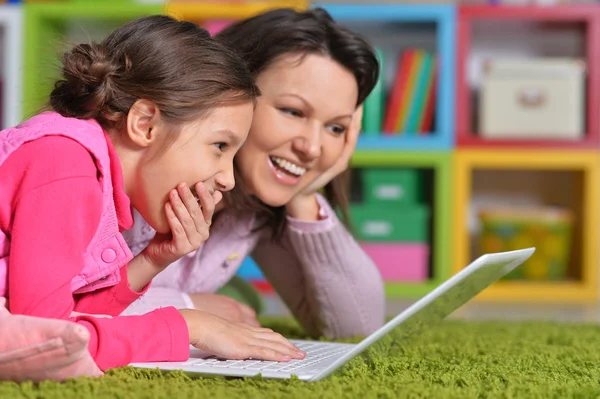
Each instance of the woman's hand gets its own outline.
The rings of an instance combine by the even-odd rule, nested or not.
[[[188,309],[181,309],[180,312],[188,325],[190,344],[197,348],[221,358],[235,360],[252,359],[272,361],[289,361],[293,359],[303,359],[306,355],[281,335],[269,329],[249,326],[245,324],[228,321],[210,313]]]
[[[183,256],[198,249],[209,237],[209,230],[216,204],[223,198],[221,192],[215,191],[212,195],[207,191],[202,183],[198,183],[194,186],[199,200],[195,199],[191,189],[184,183],[180,183],[178,187],[169,193],[169,200],[165,205],[165,212],[171,232],[167,234],[161,234],[157,233],[147,247],[129,263],[128,268],[129,283],[132,290],[139,291],[145,286],[159,273],[169,265]]]
[[[296,218],[306,220],[318,220],[319,206],[315,197],[316,192],[323,188],[337,176],[343,172],[348,168],[350,160],[354,152],[362,123],[363,107],[361,104],[354,113],[350,128],[346,135],[346,140],[340,156],[333,166],[322,174],[298,194],[286,205],[286,209],[289,215]]]
[[[256,312],[250,307],[232,298],[223,295],[215,294],[207,294],[202,293],[198,294],[189,294],[196,310],[207,312],[223,318],[229,321],[247,324],[254,327],[260,327],[260,324],[257,319]]]

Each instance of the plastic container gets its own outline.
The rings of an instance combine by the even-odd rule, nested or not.
[[[508,251],[531,247],[536,247],[536,251],[532,258],[504,278],[509,279],[542,280],[550,281],[565,280],[570,256],[573,218],[572,213],[566,209],[550,207],[535,208],[523,209],[489,208],[481,211],[479,215],[482,225],[482,230],[480,244],[480,251],[484,253]]]
[[[429,260],[429,246],[425,243],[384,243],[362,242],[361,247],[377,266],[383,279],[387,282],[403,282],[414,283],[427,281],[429,272],[428,268]]]
[[[407,206],[373,205],[350,205],[350,215],[352,224],[356,230],[359,239],[365,241],[394,242],[428,242],[429,230],[430,209],[426,206],[422,205]]]
[[[423,194],[423,188],[422,177],[418,170],[413,169],[395,168],[371,168],[364,169],[362,173],[365,192],[365,202],[370,205],[388,204],[407,205],[414,205],[419,203]]]

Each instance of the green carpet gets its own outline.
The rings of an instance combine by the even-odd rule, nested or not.
[[[190,378],[179,372],[163,374],[153,370],[135,370],[131,368],[113,370],[101,379],[77,379],[62,384],[49,382],[37,385],[29,384],[0,383],[0,398],[55,398],[59,399],[103,397],[122,398],[244,398],[249,397],[272,398],[413,398],[595,398],[600,396],[600,327],[588,325],[563,325],[547,323],[480,323],[448,322],[403,346],[393,343],[385,348],[369,351],[367,356],[354,359],[339,373],[317,383],[308,383],[297,380],[285,381],[254,379]],[[270,319],[266,321],[269,326],[289,336],[302,337],[301,329],[288,321]]]

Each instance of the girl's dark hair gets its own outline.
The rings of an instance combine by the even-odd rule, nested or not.
[[[62,56],[62,79],[57,82],[50,96],[50,106],[63,116],[84,119],[95,119],[106,129],[119,129],[123,127],[130,108],[138,99],[145,99],[155,103],[168,123],[178,124],[189,121],[203,115],[224,101],[254,100],[259,93],[252,77],[240,56],[222,43],[211,38],[208,32],[194,23],[176,20],[170,17],[157,15],[136,19],[117,29],[100,43],[78,44]]]
[[[379,64],[373,49],[363,38],[335,22],[327,12],[319,7],[303,12],[299,12],[292,9],[278,9],[232,24],[215,37],[237,51],[247,63],[249,69],[254,78],[283,56],[289,54],[319,54],[329,57],[353,73],[358,86],[357,106],[363,103],[377,82],[379,71]],[[273,208],[244,193],[242,180],[236,176],[236,187],[225,195],[228,204],[239,210],[246,210],[250,207],[259,208],[267,212],[267,223],[272,229],[274,238],[281,237],[286,223],[285,207]],[[347,187],[348,173],[344,173],[331,181],[324,189],[324,193],[332,206],[342,212],[344,222],[348,222],[348,202]]]

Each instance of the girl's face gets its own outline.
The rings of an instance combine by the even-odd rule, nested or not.
[[[272,206],[283,206],[294,196],[332,166],[341,154],[356,105],[358,94],[358,85],[352,73],[336,62],[324,56],[311,54],[307,55],[288,54],[280,58],[258,76],[257,82],[262,94],[258,99],[248,139],[237,155],[236,161],[246,189],[266,204]]]
[[[157,129],[163,130],[162,135],[175,134],[178,138],[164,151],[165,141],[157,142],[153,151],[146,151],[137,166],[131,196],[132,204],[158,233],[166,233],[170,231],[164,211],[169,192],[182,182],[192,188],[200,181],[211,194],[217,191],[228,191],[234,187],[233,166],[234,156],[246,139],[252,122],[254,105],[251,101],[244,101],[227,104],[212,111],[204,117],[182,125],[175,131],[170,131],[159,123]]]

